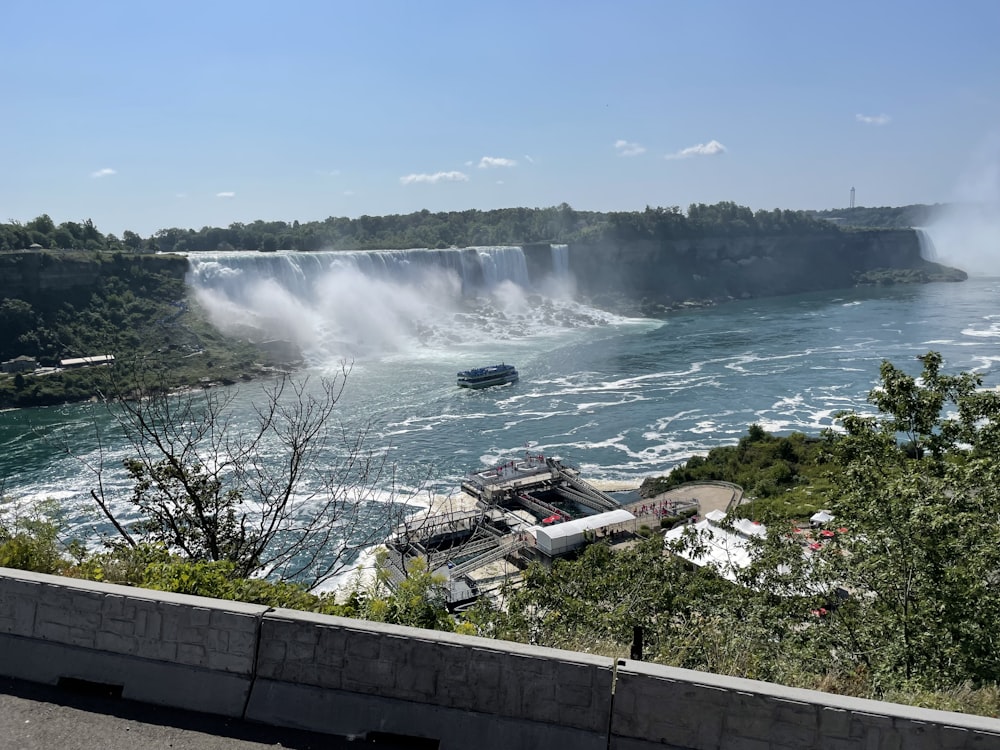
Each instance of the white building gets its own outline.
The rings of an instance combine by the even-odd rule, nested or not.
[[[636,517],[627,510],[618,509],[544,527],[536,526],[531,531],[535,539],[536,549],[549,557],[565,554],[581,547],[587,543],[585,532],[590,531],[598,532],[628,521],[634,521]]]

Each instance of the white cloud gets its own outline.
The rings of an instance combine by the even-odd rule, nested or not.
[[[707,143],[699,144],[685,148],[675,153],[666,155],[666,159],[682,159],[697,156],[711,156],[726,152],[726,147],[716,140],[712,140]]]
[[[534,159],[529,155],[524,155],[524,159],[529,163],[534,163]]]
[[[117,173],[115,169],[109,168],[105,168],[92,172],[90,176],[95,179],[113,175]]]
[[[457,171],[449,171],[447,172],[439,172],[432,174],[411,174],[399,178],[401,184],[406,185],[418,183],[424,183],[435,184],[439,182],[447,181],[460,182],[469,180],[468,176],[461,172]]]
[[[349,189],[343,191],[343,195],[349,197],[355,195],[355,191]]]
[[[496,167],[511,167],[516,166],[516,161],[508,158],[500,157],[495,157],[483,156],[477,165],[481,169]]]
[[[888,124],[892,119],[886,114],[873,115],[865,115],[860,113],[856,115],[856,120],[861,123],[879,126]]]
[[[216,198],[226,198],[226,199],[235,197],[235,192],[229,191],[224,191],[216,193]]]
[[[637,143],[619,139],[614,143],[614,147],[620,156],[627,157],[636,156],[645,153],[646,149],[645,147]]]

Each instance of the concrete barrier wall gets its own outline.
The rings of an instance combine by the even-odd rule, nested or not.
[[[761,682],[619,659],[617,664],[614,708],[610,728],[610,750],[641,750],[670,748],[688,750],[716,750],[723,747],[747,750],[961,750],[1000,748],[1000,720],[846,697]]]
[[[478,638],[34,574],[0,568],[0,674],[51,684],[68,677],[120,687],[125,698],[331,733],[361,735],[379,732],[438,740],[440,748],[611,748],[615,750],[736,748],[743,750],[938,748],[1000,750],[1000,720],[856,699],[692,671]]]
[[[267,607],[76,580],[0,568],[0,674],[51,684],[70,678],[120,687],[124,698],[232,716],[242,715],[252,681],[260,620]]]
[[[477,748],[548,748],[554,746],[605,749],[612,701],[613,659],[473,637],[283,610],[266,614],[262,626],[257,678],[246,716],[259,721],[344,734],[362,734],[372,730],[439,740],[442,748],[464,748],[474,741]]]

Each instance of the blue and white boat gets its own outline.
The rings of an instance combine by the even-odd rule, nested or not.
[[[514,366],[501,363],[484,367],[475,368],[458,372],[457,386],[476,389],[516,382],[520,376]]]

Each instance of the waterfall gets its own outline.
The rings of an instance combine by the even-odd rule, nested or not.
[[[313,363],[347,357],[353,359],[419,349],[442,351],[484,340],[506,340],[543,334],[547,329],[603,325],[610,315],[577,304],[565,290],[553,291],[549,278],[541,279],[537,288],[530,277],[524,251],[519,247],[480,247],[460,249],[416,249],[400,251],[255,252],[189,253],[188,284],[213,321],[223,332],[256,341],[278,339],[294,342]],[[553,248],[554,276],[568,275],[567,247]]]
[[[551,250],[553,274],[557,279],[568,279],[570,274],[569,265],[569,254],[568,245],[564,244],[551,244]]]
[[[960,268],[973,276],[1000,277],[1000,203],[994,197],[992,201],[949,204],[940,208],[935,214],[931,223],[923,230],[917,231],[928,239],[933,238],[934,255],[925,256],[940,263]]]
[[[221,291],[233,299],[239,299],[258,282],[274,283],[299,299],[315,300],[324,278],[330,274],[355,272],[370,280],[404,284],[418,283],[429,274],[455,275],[465,294],[489,291],[506,280],[525,288],[530,285],[523,250],[518,247],[480,247],[476,248],[439,250],[419,249],[396,251],[349,251],[260,253],[256,252],[194,253],[189,255],[188,283],[197,290]]]
[[[921,257],[926,260],[931,261],[938,262],[939,258],[936,247],[928,231],[922,228],[914,228],[918,239]]]

